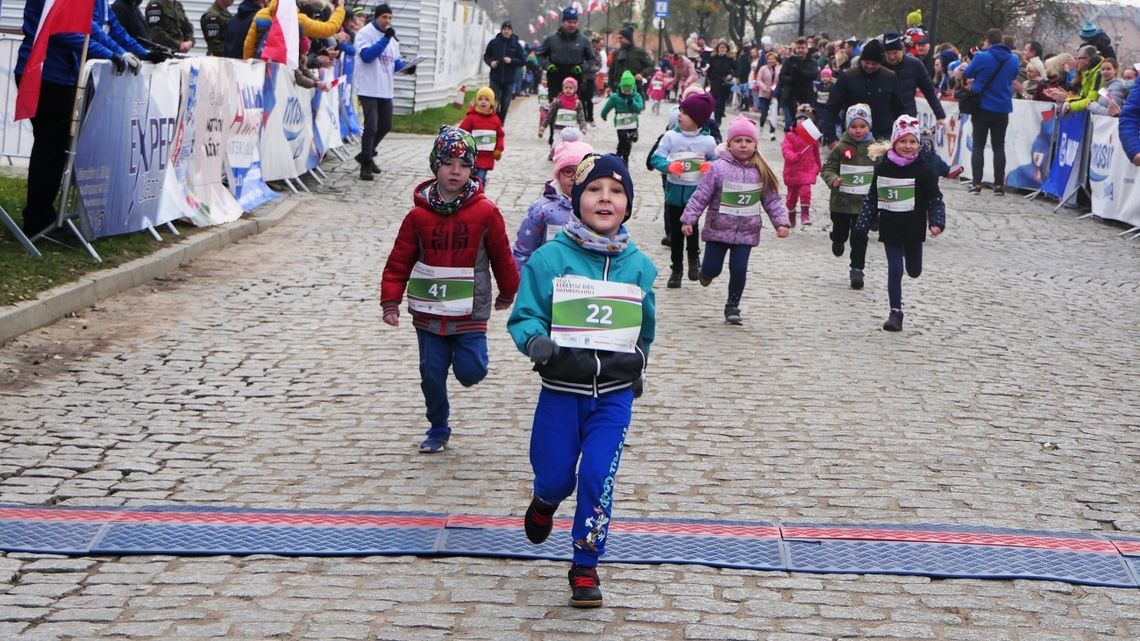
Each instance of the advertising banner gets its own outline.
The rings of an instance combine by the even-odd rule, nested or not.
[[[315,90],[303,88],[289,82],[289,90],[283,120],[285,135],[289,145],[297,176],[303,174],[319,164],[319,159],[314,142],[313,95]]]
[[[1101,218],[1123,221],[1133,226],[1140,226],[1140,190],[1136,186],[1137,177],[1140,173],[1127,157],[1119,141],[1118,118],[1094,115],[1092,121],[1090,148],[1089,173],[1093,214]]]
[[[1060,135],[1051,165],[1049,175],[1043,186],[1045,192],[1059,199],[1074,192],[1078,182],[1081,178],[1080,173],[1081,154],[1089,115],[1087,111],[1066,114],[1060,121]]]
[[[231,61],[231,69],[236,95],[231,104],[226,151],[226,168],[230,189],[243,211],[251,211],[262,204],[278,196],[267,186],[262,175],[259,147],[263,116],[263,89],[265,77],[265,64],[260,61]]]
[[[342,145],[340,132],[339,115],[339,84],[335,79],[332,68],[321,69],[321,80],[329,84],[331,88],[327,91],[315,91],[312,104],[313,115],[314,147],[319,161],[328,150]]]
[[[190,210],[189,218],[196,226],[210,226],[234,221],[240,217],[243,210],[234,197],[222,182],[229,125],[236,96],[230,60],[216,57],[205,57],[194,60],[193,65],[198,69],[197,106],[198,113],[194,117],[194,148],[189,164],[190,190],[202,205]]]
[[[15,103],[18,89],[13,81],[0,83],[0,156],[13,157],[30,157],[33,140],[32,126],[30,119],[14,121]],[[14,73],[18,58],[18,50],[23,38],[0,34],[0,78],[14,78]]]
[[[262,129],[259,149],[263,178],[267,181],[290,179],[298,176],[290,146],[291,142],[287,138],[284,123],[285,115],[292,86],[291,72],[276,63],[266,63],[262,97],[263,101]]]
[[[354,70],[355,56],[340,56],[334,67],[337,71],[337,76],[343,78],[340,88],[340,121],[342,138],[361,134],[363,130],[355,109]]]
[[[173,144],[180,94],[181,72],[178,64],[144,65],[139,75],[115,75],[110,62],[91,65],[90,85],[94,88],[76,144],[74,175],[86,222],[95,238],[135,232],[176,219],[178,215],[159,216],[159,205]]]

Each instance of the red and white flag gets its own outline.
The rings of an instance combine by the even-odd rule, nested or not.
[[[15,106],[15,121],[33,117],[37,111],[44,64],[50,37],[56,34],[67,33],[90,34],[93,20],[93,8],[94,0],[46,0],[37,28],[31,51],[27,60],[21,80]]]
[[[262,52],[262,59],[284,64],[290,69],[297,69],[299,61],[299,43],[300,35],[298,22],[296,0],[278,0],[276,10]]]

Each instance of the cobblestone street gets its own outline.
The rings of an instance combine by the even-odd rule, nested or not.
[[[1012,195],[1000,198],[944,181],[948,231],[926,243],[922,277],[903,281],[907,325],[900,335],[880,331],[888,311],[884,252],[872,236],[864,291],[849,289],[847,259],[830,255],[827,190],[817,183],[812,210],[816,224],[778,240],[766,218],[760,246],[753,253],[740,328],[722,322],[727,273],[706,289],[687,279],[680,290],[667,290],[668,249],[661,246],[662,191],[643,159],[665,120],[646,112],[631,161],[636,189],[631,234],[662,272],[657,282],[658,334],[618,478],[614,518],[688,518],[847,523],[938,523],[1140,535],[1140,357],[1140,243],[1120,239],[1120,228]],[[505,331],[507,312],[494,312],[489,333],[492,373],[476,388],[451,383],[453,435],[445,453],[421,456],[416,447],[425,429],[415,337],[405,310],[399,329],[382,324],[378,296],[381,271],[416,184],[428,178],[429,136],[391,135],[380,146],[382,173],[372,184],[356,180],[356,163],[325,162],[331,179],[274,228],[0,348],[0,503],[82,506],[180,505],[310,509],[399,510],[519,516],[530,501],[529,433],[539,381]],[[919,576],[825,575],[716,569],[697,565],[602,565],[606,607],[588,612],[569,609],[565,563],[490,558],[66,557],[11,553],[0,556],[0,640],[370,639],[538,639],[811,641],[884,638],[995,641],[1140,639],[1140,591],[1022,580],[933,579]],[[506,155],[489,177],[488,194],[502,209],[511,238],[551,171],[545,140],[536,137],[536,100],[518,99],[509,117]],[[613,125],[601,122],[585,138],[604,152],[617,148]],[[762,141],[761,150],[774,168],[782,164],[778,142]]]

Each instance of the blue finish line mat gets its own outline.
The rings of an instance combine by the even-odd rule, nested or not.
[[[611,525],[604,563],[695,564],[718,567],[810,573],[903,574],[939,577],[1057,580],[1070,583],[1140,589],[1140,538],[957,525],[836,524],[797,522],[782,524],[742,521],[620,519]],[[305,511],[163,506],[139,508],[71,508],[0,505],[0,550],[73,555],[125,555],[130,554],[209,555],[359,556],[368,555],[467,556],[569,560],[571,552],[570,519],[556,517],[552,536],[542,545],[531,545],[524,536],[521,516],[510,517],[383,511]]]

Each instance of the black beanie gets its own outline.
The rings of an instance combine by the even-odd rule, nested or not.
[[[385,14],[391,15],[393,13],[391,9],[387,3],[381,3],[375,8],[374,13],[374,17],[378,17]]]
[[[860,56],[860,60],[875,62],[882,64],[885,59],[883,44],[878,40],[872,40],[863,46]]]

